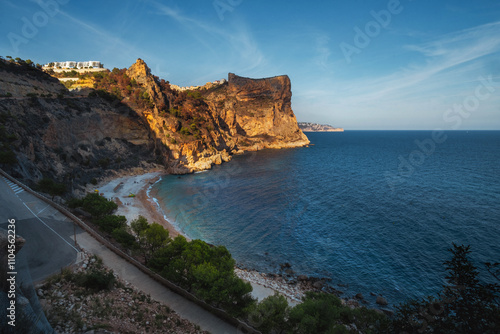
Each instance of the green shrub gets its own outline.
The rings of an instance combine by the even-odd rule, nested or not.
[[[97,193],[88,193],[82,200],[81,205],[83,209],[91,214],[94,218],[99,219],[105,216],[110,214],[118,208],[117,204],[112,201],[105,198],[105,197],[101,196]]]
[[[289,325],[287,322],[291,308],[288,303],[285,297],[276,292],[274,295],[267,297],[259,303],[254,305],[249,313],[249,324],[255,327],[264,334],[269,334],[275,332],[285,331],[289,329]]]
[[[199,90],[195,90],[193,91],[189,91],[187,94],[187,96],[195,99],[202,99],[202,95],[200,91]]]
[[[100,269],[91,269],[89,272],[76,274],[75,279],[75,283],[79,286],[95,292],[103,290],[110,290],[113,286],[116,280],[112,272],[113,271],[107,271]]]
[[[5,150],[0,150],[0,163],[5,164],[14,164],[18,162],[16,156],[16,154],[10,149],[3,149]]]
[[[126,228],[126,217],[124,216],[112,215],[106,215],[96,221],[96,223],[102,231],[109,233],[110,233],[116,229]]]
[[[137,245],[135,237],[126,230],[126,228],[122,227],[120,228],[114,229],[111,234],[114,239],[123,246],[128,249],[132,249],[136,247]]]
[[[44,178],[39,181],[37,185],[37,189],[42,192],[47,193],[53,197],[55,196],[59,196],[63,195],[66,191],[66,185],[64,184],[55,182],[53,179],[48,178]]]
[[[200,240],[195,240],[188,242],[183,236],[178,236],[172,241],[155,251],[148,265],[163,276],[192,292],[200,298],[217,307],[224,308],[234,316],[242,316],[247,308],[255,302],[250,295],[252,288],[250,284],[243,281],[234,274],[234,260],[228,250],[223,246],[214,247]]]

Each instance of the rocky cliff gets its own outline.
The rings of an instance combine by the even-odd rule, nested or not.
[[[197,90],[185,92],[180,92],[164,87],[151,74],[146,64],[140,59],[127,70],[127,75],[143,87],[153,104],[153,108],[141,108],[131,105],[132,108],[139,109],[156,135],[168,149],[168,166],[172,173],[183,173],[208,169],[211,165],[231,160],[231,155],[248,151],[254,151],[266,148],[280,148],[304,146],[310,142],[298,127],[296,119],[291,108],[291,86],[289,78],[285,76],[263,79],[251,79],[240,77],[230,73],[227,82],[217,85],[209,84]]]
[[[93,80],[95,89],[87,96],[70,92],[55,79],[45,73],[22,64],[8,63],[0,60],[0,166],[16,176],[32,183],[45,176],[79,189],[96,178],[114,170],[129,168],[162,166],[172,173],[186,173],[208,169],[213,165],[231,160],[231,155],[268,148],[301,147],[309,142],[298,126],[291,107],[291,85],[288,76],[254,80],[229,74],[228,81],[217,85],[208,85],[197,90],[181,92],[171,89],[169,83],[154,76],[143,60],[139,60],[128,69],[82,75],[82,80]]]

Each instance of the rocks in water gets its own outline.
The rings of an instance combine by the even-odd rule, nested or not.
[[[376,303],[380,305],[384,305],[382,306],[388,305],[388,304],[387,300],[383,297],[381,296],[377,296]]]
[[[324,284],[322,281],[317,281],[312,284],[313,288],[320,290],[323,288]]]
[[[287,262],[280,264],[280,266],[282,270],[287,268],[291,268],[291,264]]]
[[[300,275],[297,277],[298,281],[308,281],[309,279],[310,278],[306,275]]]
[[[361,293],[357,293],[355,296],[355,298],[359,300],[363,300],[364,298],[364,297]]]

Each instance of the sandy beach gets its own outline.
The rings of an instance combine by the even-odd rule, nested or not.
[[[169,233],[172,238],[180,234],[163,216],[158,210],[155,202],[147,196],[147,189],[158,180],[165,173],[157,172],[151,172],[142,175],[122,176],[97,186],[94,189],[99,191],[104,196],[118,204],[118,209],[114,214],[126,216],[128,224],[142,215],[151,223],[155,222],[160,224],[169,231]]]

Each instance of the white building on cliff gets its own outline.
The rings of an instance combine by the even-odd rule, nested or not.
[[[102,65],[100,61],[86,61],[82,62],[70,61],[67,61],[63,62],[54,62],[44,65],[43,68],[53,68],[58,69],[56,68],[65,69],[86,69],[99,68],[103,68],[103,63]]]

